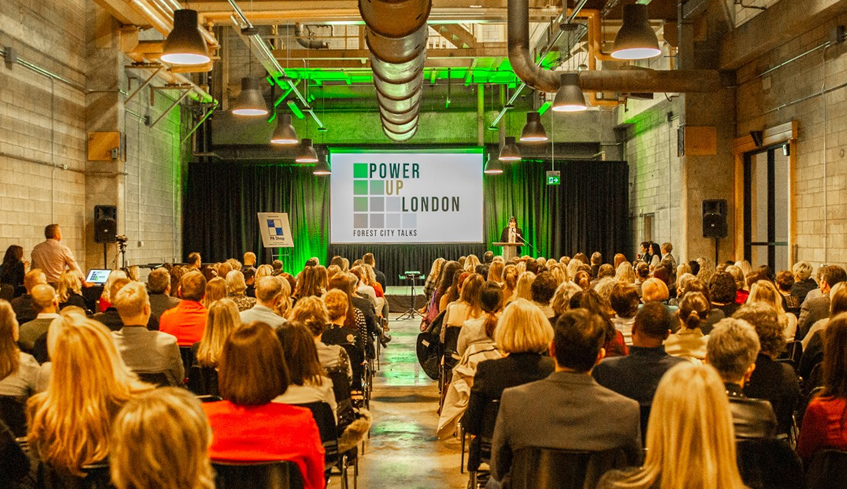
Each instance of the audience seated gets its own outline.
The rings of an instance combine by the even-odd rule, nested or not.
[[[31,293],[32,303],[37,312],[36,318],[21,325],[20,328],[20,337],[18,341],[20,348],[25,352],[34,353],[35,344],[38,339],[47,332],[50,324],[58,315],[58,308],[59,302],[54,288],[47,284],[39,284],[32,288]],[[46,358],[37,358],[41,364],[46,361]]]
[[[275,309],[283,298],[283,286],[280,278],[276,277],[268,276],[257,280],[255,291],[256,293],[256,304],[251,308],[240,312],[241,323],[247,323],[257,321],[265,323],[276,329],[285,324],[286,320],[275,312]]]
[[[574,283],[569,281],[565,281],[558,286],[551,302],[551,306],[556,316],[550,320],[551,324],[555,324],[556,320],[566,311],[569,309],[572,297],[583,290],[579,286]]]
[[[555,317],[555,313],[550,305],[550,302],[559,284],[550,272],[542,272],[537,275],[530,288],[532,301],[535,305],[539,307],[548,319]]]
[[[847,281],[847,273],[842,267],[835,265],[829,265],[822,268],[819,288],[821,295],[813,298],[811,293],[807,294],[806,298],[801,304],[801,311],[798,321],[797,334],[796,339],[804,339],[810,328],[819,320],[829,317],[830,301],[830,290],[839,283]]]
[[[302,323],[297,322],[285,324],[276,331],[281,344],[289,373],[289,384],[284,393],[277,396],[272,402],[291,404],[304,404],[314,402],[323,402],[328,404],[337,417],[337,405],[333,389],[333,385],[320,363],[312,336]]]
[[[641,459],[641,439],[638,403],[601,386],[591,376],[591,372],[597,362],[604,358],[603,344],[606,339],[606,328],[602,318],[584,310],[567,311],[558,319],[549,352],[556,362],[556,371],[545,379],[506,389],[503,393],[492,444],[491,475],[493,480],[502,484],[508,477],[514,452],[525,447],[539,447],[569,450],[607,450],[620,448],[625,452],[630,464],[636,465]]]
[[[783,304],[783,298],[776,286],[772,282],[765,280],[760,280],[751,287],[750,294],[747,301],[748,304],[763,303],[769,306],[777,313],[778,322],[783,330],[783,334],[787,341],[793,341],[796,335],[797,323],[797,317],[790,313],[786,313]]]
[[[668,337],[664,343],[666,352],[670,355],[685,358],[701,360],[705,359],[708,336],[704,336],[700,328],[701,324],[708,316],[710,308],[710,303],[704,295],[698,292],[688,292],[680,304],[678,314],[679,330]]]
[[[806,410],[798,438],[797,451],[801,458],[808,464],[816,452],[823,449],[847,450],[847,426],[844,421],[844,416],[847,411],[847,314],[843,313],[832,318],[825,332],[823,371],[824,384],[821,392],[811,400]]]
[[[55,470],[81,477],[81,466],[103,461],[110,454],[110,429],[113,420],[122,406],[135,395],[150,390],[154,387],[140,382],[120,358],[108,329],[101,324],[73,311],[56,319],[56,323],[66,323],[58,328],[54,348],[50,348],[52,361],[52,375],[46,391],[35,395],[29,400],[27,409],[29,422],[28,441],[33,454],[40,462],[48,464]]]
[[[807,261],[797,261],[792,268],[794,278],[794,282],[791,288],[791,295],[795,297],[798,303],[801,304],[805,301],[806,297],[809,292],[818,288],[818,284],[812,277],[813,268]]]
[[[730,274],[725,272],[717,272],[713,274],[711,279],[708,283],[712,307],[719,309],[724,313],[725,317],[731,317],[733,313],[737,310],[739,306],[736,302],[737,288],[734,277]]]
[[[622,334],[625,344],[630,347],[633,344],[632,333],[633,324],[640,305],[640,300],[636,288],[631,285],[626,285],[619,282],[612,289],[610,297],[610,305],[615,314],[612,321],[616,329]]]
[[[34,287],[40,284],[47,284],[46,276],[39,268],[34,268],[25,274],[24,281],[24,285],[26,293],[11,300],[10,303],[12,306],[19,324],[23,324],[36,318],[38,314],[38,311],[33,303],[33,299],[31,294]]]
[[[351,382],[353,373],[349,358],[345,350],[338,345],[327,345],[321,340],[329,322],[329,313],[322,300],[316,297],[309,297],[299,301],[289,314],[289,319],[303,324],[311,333],[317,352],[319,362],[326,372],[341,371],[348,373],[348,378]]]
[[[349,295],[338,289],[332,289],[322,298],[327,310],[329,325],[322,335],[322,340],[326,345],[353,346],[347,353],[351,353],[350,361],[353,372],[353,380],[352,387],[361,389],[361,383],[363,368],[366,361],[364,345],[356,325],[357,321],[356,317],[362,313],[354,314]],[[341,280],[346,281],[342,276]]]
[[[179,303],[179,299],[170,296],[171,290],[171,285],[170,276],[167,269],[161,267],[152,270],[148,276],[147,285],[151,307],[151,315],[159,318],[167,310],[171,309]]]
[[[812,381],[811,377],[812,369],[823,361],[825,330],[830,322],[829,318],[825,318],[820,320],[812,326],[801,344],[803,345],[803,352],[798,371],[799,375],[808,381]],[[847,282],[843,282],[833,287],[830,293],[830,316],[834,317],[842,313],[847,312]]]
[[[88,307],[85,299],[82,295],[81,273],[75,270],[67,270],[60,275],[57,290],[60,310],[67,306],[75,306],[87,311]]]
[[[202,339],[192,346],[192,352],[197,364],[205,368],[217,368],[220,360],[223,348],[227,339],[241,324],[237,307],[232,300],[225,298],[219,300],[212,304],[208,311],[207,320]]]
[[[531,288],[536,276],[533,272],[526,271],[519,274],[513,295],[508,302],[521,298],[532,301]]]
[[[503,294],[501,286],[495,282],[488,281],[483,284],[480,290],[479,297],[480,308],[484,314],[482,317],[465,321],[458,336],[457,351],[459,355],[463,355],[470,344],[493,341],[494,332],[503,302]]]
[[[321,489],[325,488],[324,469],[324,450],[317,426],[309,410],[272,401],[288,389],[288,371],[280,343],[272,327],[262,323],[253,322],[236,329],[225,344],[219,364],[219,388],[224,401],[204,403],[203,407],[212,429],[212,441],[209,452],[212,461],[239,462],[288,460],[297,463],[303,477],[305,489]]]
[[[205,295],[206,281],[201,272],[193,271],[183,275],[180,281],[179,292],[181,299],[180,303],[162,314],[159,326],[160,331],[176,336],[178,345],[189,347],[202,339],[208,312],[206,308],[201,302]]]
[[[33,356],[20,350],[17,344],[19,329],[12,307],[7,301],[0,299],[0,396],[8,396],[23,400],[28,398],[38,390],[38,379],[41,368]]]
[[[604,301],[596,291],[592,290],[588,290],[583,292],[575,294],[571,299],[570,308],[575,309],[579,308],[584,309],[600,317],[605,327],[606,339],[603,346],[605,356],[610,357],[627,355],[628,351],[627,347],[624,341],[622,333],[615,328],[609,317],[609,312],[611,308],[608,301]]]
[[[744,320],[727,318],[718,323],[708,338],[707,361],[716,370],[723,381],[729,398],[736,439],[772,438],[777,432],[777,420],[771,405],[767,400],[751,399],[744,394],[743,388],[749,380],[756,366],[755,362],[760,349],[759,339],[754,328]]]
[[[374,356],[373,344],[369,338],[379,336],[379,326],[374,307],[367,298],[355,295],[358,279],[353,273],[339,273],[334,276],[327,286],[327,290],[340,290],[348,296],[349,304],[345,326],[351,328],[357,335],[357,343],[370,357]]]
[[[214,276],[210,279],[207,279],[204,295],[202,301],[203,306],[207,308],[216,301],[227,297],[227,291],[225,278]]]
[[[253,297],[249,297],[245,294],[247,287],[242,271],[234,270],[227,273],[226,280],[227,296],[235,302],[238,308],[239,312],[248,310],[256,304],[257,300]]]
[[[156,373],[164,373],[170,385],[181,386],[185,377],[185,371],[176,338],[164,332],[147,330],[147,325],[152,312],[147,293],[143,285],[137,282],[130,282],[112,296],[114,306],[119,314],[123,324],[121,329],[112,333],[117,349],[127,367],[137,374]]]
[[[11,245],[6,250],[0,270],[0,283],[11,285],[14,291],[13,295],[18,296],[24,288],[24,279],[29,263],[24,261],[23,257],[24,255],[22,246],[16,245]]]
[[[599,384],[638,402],[643,408],[650,405],[662,376],[676,364],[685,363],[685,359],[668,356],[662,343],[669,336],[672,317],[666,307],[659,303],[648,303],[637,313],[632,329],[632,343],[628,356],[603,359],[594,369],[592,375]]]
[[[110,461],[111,481],[116,489],[215,489],[215,480],[208,453],[212,434],[204,412],[199,402],[187,390],[175,388],[163,388],[129,400],[115,418],[112,430]]]
[[[597,489],[684,489],[746,489],[736,464],[736,447],[727,398],[721,380],[714,370],[707,366],[693,365],[684,362],[669,370],[659,383],[654,399],[646,436],[646,457],[642,467],[623,471],[618,470],[607,473],[599,483]]]

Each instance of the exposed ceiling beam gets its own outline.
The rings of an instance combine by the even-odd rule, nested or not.
[[[459,49],[476,48],[476,39],[472,33],[468,31],[460,25],[456,24],[443,24],[435,27],[435,30],[439,32],[444,38]]]
[[[310,60],[334,60],[369,59],[369,49],[359,49],[337,50],[332,49],[322,50],[290,49],[292,50],[273,50],[272,54],[285,65],[284,60],[306,59]],[[507,56],[506,43],[501,42],[479,43],[475,49],[427,49],[427,59],[461,59],[493,57],[502,57]]]

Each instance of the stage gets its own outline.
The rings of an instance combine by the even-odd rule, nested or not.
[[[389,303],[390,310],[392,314],[405,312],[410,307],[411,299],[411,286],[388,286],[385,295]],[[423,293],[423,286],[418,284],[415,288],[416,293],[415,300],[415,308],[419,310],[424,306],[425,299]]]

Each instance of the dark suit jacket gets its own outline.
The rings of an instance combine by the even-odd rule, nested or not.
[[[462,420],[462,425],[467,432],[476,435],[482,434],[483,429],[483,418],[486,405],[493,400],[499,400],[504,389],[543,379],[550,375],[555,370],[555,364],[552,358],[535,353],[519,353],[511,354],[504,358],[484,361],[478,364],[467,409]]]
[[[795,338],[799,340],[803,339],[806,335],[811,327],[816,322],[821,319],[828,318],[830,311],[830,299],[828,294],[820,297],[807,298],[802,304],[797,330]]]
[[[757,358],[755,370],[743,389],[744,394],[750,398],[766,400],[770,402],[777,417],[778,425],[778,433],[788,433],[793,423],[792,415],[800,397],[800,388],[797,376],[791,366],[786,363],[777,362],[767,355],[760,353]]]
[[[599,384],[631,399],[638,401],[640,405],[651,405],[659,382],[664,374],[672,367],[680,363],[686,363],[685,359],[671,356],[666,353],[664,347],[650,348],[631,346],[629,356],[607,358],[595,367],[592,374]]]
[[[579,373],[555,372],[545,379],[504,390],[492,443],[491,474],[495,480],[502,481],[509,473],[515,451],[527,447],[596,451],[616,449],[624,449],[630,465],[638,465],[641,460],[640,412],[638,403],[599,385],[591,376]]]
[[[19,324],[23,324],[37,318],[38,312],[33,302],[31,294],[26,294],[15,298],[10,301],[10,302]]]
[[[118,331],[123,327],[123,323],[116,309],[111,307],[104,312],[96,314],[91,318],[103,324],[112,331]],[[159,329],[159,323],[156,317],[151,315],[147,326],[149,330],[155,331]]]
[[[384,292],[388,291],[387,290],[387,280],[386,276],[382,271],[375,269],[374,268],[375,277],[376,275],[376,280],[382,287]]]
[[[766,400],[746,398],[738,384],[725,384],[730,403],[730,410],[732,415],[735,432],[736,440],[763,438],[773,438],[777,432],[777,420],[770,403]]]
[[[797,298],[800,303],[804,302],[808,293],[812,290],[818,288],[818,285],[813,278],[809,278],[804,281],[800,282],[796,282],[792,285],[791,290],[791,295]]]
[[[509,236],[509,226],[507,226],[502,230],[500,242],[508,242]],[[516,227],[516,234],[517,232],[516,241],[519,243],[525,241],[525,235],[521,229]],[[516,252],[517,256],[521,256],[521,247],[517,247]]]
[[[157,294],[151,293],[149,296],[149,300],[151,305],[152,315],[159,318],[163,312],[176,306],[180,302],[178,298],[169,296],[163,293]]]

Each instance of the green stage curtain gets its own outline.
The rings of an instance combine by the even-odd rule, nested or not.
[[[386,274],[390,284],[401,284],[396,276],[408,270],[416,270],[427,275],[433,260],[440,256],[451,259],[472,253],[481,256],[487,248],[499,254],[501,250],[490,245],[498,240],[511,215],[515,216],[530,246],[524,246],[521,253],[533,256],[555,257],[600,251],[608,262],[612,260],[613,253],[630,251],[627,163],[618,161],[556,161],[552,168],[561,171],[561,186],[547,186],[545,172],[551,169],[550,160],[525,160],[516,164],[509,164],[502,175],[486,175],[484,179],[484,243],[415,245],[329,245],[329,178],[312,176],[310,169],[289,165],[248,165],[236,163],[193,163],[189,165],[184,210],[184,252],[200,251],[205,261],[222,261],[229,257],[241,257],[245,251],[253,250],[264,264],[275,258],[282,259],[286,272],[299,273],[308,257],[316,256],[325,264],[336,254],[355,260],[368,251],[375,253],[378,267]],[[263,250],[256,212],[288,212],[296,247],[270,253]]]

